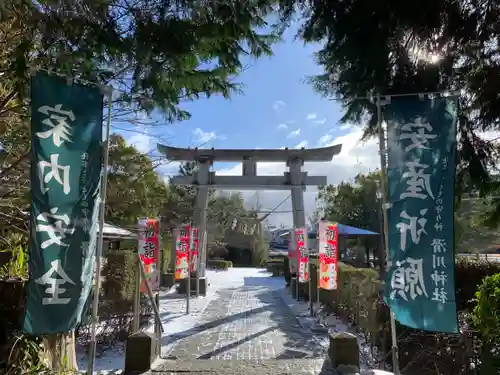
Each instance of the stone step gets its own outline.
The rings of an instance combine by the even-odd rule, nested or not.
[[[179,361],[165,360],[157,364],[150,374],[165,375],[184,374],[182,375],[201,374],[234,375],[333,375],[337,374],[332,370],[328,360],[320,359],[289,359],[283,360],[271,359],[258,361],[254,360],[205,360]]]

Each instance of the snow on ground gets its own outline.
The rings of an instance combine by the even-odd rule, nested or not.
[[[168,356],[175,344],[168,338],[172,336],[182,337],[183,333],[196,327],[198,322],[209,303],[218,298],[218,292],[223,289],[240,287],[244,285],[244,278],[260,277],[259,284],[271,290],[279,291],[280,296],[297,318],[301,325],[317,332],[316,338],[318,343],[325,347],[329,345],[329,339],[327,333],[342,332],[349,332],[356,335],[361,349],[362,370],[365,375],[390,375],[391,373],[378,370],[365,371],[375,362],[369,346],[365,341],[363,336],[357,333],[351,328],[334,315],[326,316],[320,309],[319,313],[320,318],[310,317],[308,302],[298,302],[292,298],[289,290],[284,287],[285,283],[283,277],[268,277],[263,284],[262,277],[271,276],[264,269],[252,268],[233,268],[226,271],[207,270],[207,277],[209,284],[206,297],[191,298],[190,305],[190,314],[186,316],[186,298],[176,294],[174,290],[160,293],[160,314],[164,331],[162,335],[162,357]],[[119,374],[124,367],[124,344],[120,343],[96,357],[94,374]],[[80,370],[86,370],[87,362],[85,351],[80,350],[77,354]],[[316,305],[313,305],[314,312],[318,310]]]
[[[356,335],[360,349],[361,371],[366,375],[389,375],[393,373],[378,370],[369,370],[369,368],[373,368],[377,361],[376,361],[372,352],[370,344],[366,341],[363,335],[358,332],[350,325],[343,322],[335,315],[328,315],[319,308],[319,317],[311,317],[309,302],[295,300],[291,295],[289,289],[283,288],[281,291],[281,297],[292,311],[302,326],[310,329],[314,332],[319,332],[316,338],[319,344],[326,347],[329,345],[329,336],[325,333],[338,333],[347,332]],[[318,309],[318,305],[314,302],[313,307],[316,316]]]
[[[164,330],[162,337],[162,345],[161,352],[163,357],[167,356],[175,344],[169,342],[169,336],[180,335],[196,326],[204,311],[210,302],[216,299],[218,295],[218,291],[222,289],[239,287],[244,286],[244,278],[270,276],[264,269],[250,268],[232,268],[226,271],[207,270],[207,279],[209,283],[206,297],[191,298],[190,303],[190,314],[186,316],[186,296],[177,295],[174,289],[168,292],[160,292],[160,301],[159,310]],[[114,347],[104,351],[96,357],[94,374],[119,374],[124,367],[124,356],[125,352],[124,343],[117,343]],[[80,370],[86,371],[87,361],[86,348],[78,348],[77,355]],[[269,277],[265,286],[272,290],[283,288],[284,284],[283,278],[275,278]],[[152,331],[153,327],[149,327],[147,331]]]
[[[190,302],[190,314],[186,316],[186,300],[184,296],[172,300],[167,302],[160,301],[160,315],[167,314],[162,320],[164,330],[161,351],[162,357],[166,357],[172,349],[175,344],[169,343],[168,336],[174,336],[181,337],[186,332],[196,327],[198,321],[201,317],[205,309],[211,301],[217,299],[219,290],[223,289],[241,287],[244,285],[244,279],[250,277],[261,277],[268,274],[263,269],[249,268],[232,268],[226,271],[221,271],[207,270],[207,279],[209,283],[206,297],[193,298]],[[283,280],[280,284],[273,278],[269,277],[269,288],[276,289],[283,286]]]

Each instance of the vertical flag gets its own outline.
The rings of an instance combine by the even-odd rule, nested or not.
[[[24,332],[31,334],[52,334],[71,331],[77,327],[86,313],[87,301],[91,290],[97,240],[100,184],[102,169],[102,131],[103,95],[99,88],[67,83],[66,79],[38,72],[31,79],[31,132],[32,136],[31,169],[31,183],[32,199],[30,221],[29,275],[27,306],[23,327]]]
[[[177,230],[176,237],[176,246],[175,250],[176,254],[175,271],[175,279],[179,280],[187,278],[189,274],[189,263],[188,256],[190,249],[190,243],[191,227],[188,223],[180,226]]]
[[[319,266],[320,270],[319,281],[319,287],[328,290],[336,290],[338,287],[338,228],[337,224],[321,221],[319,224]]]
[[[388,212],[389,226],[388,240],[390,256],[390,264],[384,298],[399,322],[409,327],[432,331],[458,333],[455,294],[454,233],[454,193],[456,130],[458,114],[458,102],[456,97],[426,98],[408,96],[392,98],[386,113],[388,137],[388,200],[390,207]]]
[[[159,220],[155,218],[142,218],[138,220],[139,237],[138,240],[138,248],[140,259],[143,264],[147,280],[152,291],[158,291],[159,287],[160,271],[158,266],[159,254]],[[146,293],[147,291],[145,283],[147,281],[143,280],[140,289],[142,293]]]
[[[294,234],[296,253],[298,264],[298,282],[304,283],[309,281],[309,251],[307,247],[307,232],[305,228],[295,228]]]
[[[192,229],[193,247],[194,248],[190,249],[191,253],[191,265],[190,272],[194,274],[197,270],[198,259],[199,243],[199,233],[198,228],[194,227]]]

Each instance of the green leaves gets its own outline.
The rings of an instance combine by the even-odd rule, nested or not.
[[[167,185],[156,172],[157,164],[152,162],[148,156],[138,151],[132,146],[128,146],[121,135],[112,134],[110,141],[106,214],[106,220],[117,225],[135,225],[138,217],[155,216],[160,215],[163,205],[169,198],[169,190]]]
[[[499,7],[489,2],[470,2],[458,0],[400,2],[389,0],[374,0],[314,1],[301,0],[289,1],[279,1],[282,18],[286,24],[298,12],[302,22],[298,36],[307,43],[321,43],[322,47],[315,56],[317,64],[324,70],[321,74],[307,78],[314,89],[323,96],[338,98],[346,110],[340,122],[365,123],[365,137],[376,135],[376,113],[373,101],[365,98],[383,95],[462,90],[460,101],[461,114],[459,122],[457,184],[459,194],[478,189],[483,195],[491,191],[492,175],[497,171],[499,142],[479,136],[480,131],[500,131],[500,98],[497,94],[500,74],[500,51],[495,41],[500,38],[498,23]]]
[[[259,56],[271,54],[270,45],[279,39],[278,33],[263,20],[272,12],[271,2],[251,0],[240,3],[225,3],[177,0],[169,1],[140,0],[129,4],[120,0],[100,1],[82,3],[76,0],[62,3],[41,1],[39,7],[27,2],[14,10],[13,1],[9,0],[4,6],[10,28],[19,30],[7,42],[13,45],[6,68],[10,74],[25,82],[29,66],[39,66],[85,79],[113,85],[123,93],[115,105],[150,112],[155,108],[159,109],[168,121],[180,121],[188,118],[189,114],[178,107],[182,101],[218,94],[228,97],[239,90],[239,85],[232,80],[242,70],[241,55]]]
[[[500,353],[499,355],[500,343],[500,273],[484,278],[476,294],[476,299],[477,303],[473,312],[472,317],[475,328],[479,331],[484,343],[482,354],[482,360],[483,364],[482,369],[482,373],[487,374],[497,372],[500,365]]]

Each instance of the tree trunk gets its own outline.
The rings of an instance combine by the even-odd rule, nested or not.
[[[46,365],[57,373],[65,371],[78,371],[78,366],[76,358],[75,333],[74,331],[65,333],[47,336],[43,341],[45,355]]]

